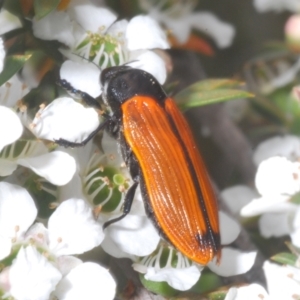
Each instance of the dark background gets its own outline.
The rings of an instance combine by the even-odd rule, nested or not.
[[[231,23],[236,28],[236,35],[232,46],[224,50],[217,51],[216,57],[212,60],[203,59],[203,63],[205,67],[206,71],[209,76],[231,76],[241,70],[245,62],[259,54],[262,49],[263,45],[271,41],[284,41],[284,25],[290,13],[289,12],[275,13],[277,12],[260,13],[254,8],[252,0],[201,0],[198,6],[199,10],[206,10],[214,12],[221,20]]]

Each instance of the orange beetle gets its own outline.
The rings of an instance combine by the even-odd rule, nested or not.
[[[132,68],[128,66],[117,66],[103,70],[100,79],[103,90],[102,98],[110,107],[113,113],[106,120],[81,143],[74,143],[61,139],[57,141],[60,145],[75,147],[85,145],[99,130],[104,128],[119,142],[122,155],[134,182],[127,192],[125,197],[122,215],[105,223],[104,228],[126,216],[130,210],[136,188],[140,185],[147,214],[151,219],[163,238],[189,258],[197,263],[205,265],[216,256],[218,261],[220,257],[220,240],[217,201],[204,163],[197,149],[190,129],[185,119],[173,100],[166,95],[162,87],[152,75],[142,70]],[[87,94],[80,92],[80,94],[87,103],[98,105]],[[79,91],[72,89],[66,81],[61,81],[62,86],[75,93]]]

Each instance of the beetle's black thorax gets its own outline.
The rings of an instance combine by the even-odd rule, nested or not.
[[[121,116],[120,107],[125,101],[135,96],[149,96],[155,99],[162,105],[167,96],[164,91],[156,79],[150,74],[142,70],[138,69],[134,69],[128,66],[122,66],[120,67],[113,67],[103,70],[100,80],[103,88],[103,99],[111,108],[115,116]]]

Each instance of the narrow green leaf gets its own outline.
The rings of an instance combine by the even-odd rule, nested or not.
[[[15,55],[6,57],[3,71],[0,74],[0,86],[1,86],[15,74],[22,68],[25,63],[32,55],[33,54],[26,54],[22,55]]]
[[[197,91],[189,91],[185,90],[176,95],[175,99],[179,107],[183,109],[217,103],[241,98],[247,98],[255,96],[247,91],[232,89],[215,89],[217,90]]]
[[[240,87],[243,83],[239,81],[230,79],[206,79],[208,80],[203,80],[195,83],[188,87],[187,89],[194,91],[199,91],[203,90],[203,91],[219,89],[224,88],[229,88]]]
[[[51,12],[57,7],[60,2],[60,0],[34,0],[34,7],[35,15],[38,20],[41,19]]]
[[[287,265],[295,266],[297,259],[297,255],[290,253],[281,253],[274,255],[271,259],[276,262],[279,263]]]

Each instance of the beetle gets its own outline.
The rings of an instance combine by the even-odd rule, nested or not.
[[[200,264],[205,265],[215,257],[220,261],[221,251],[217,202],[209,176],[200,154],[196,147],[195,142],[187,122],[173,100],[167,96],[162,87],[152,75],[142,70],[123,65],[104,69],[101,73],[100,80],[103,90],[102,97],[104,101],[111,109],[112,113],[81,143],[75,143],[61,139],[55,141],[61,145],[71,147],[83,146],[96,135],[99,130],[104,129],[119,142],[122,156],[134,182],[125,195],[121,216],[104,223],[104,228],[122,219],[129,213],[137,187],[140,186],[146,212],[163,238],[190,259]],[[73,89],[67,81],[62,80],[61,85],[73,94],[80,94],[84,101],[93,106],[98,107],[98,103],[87,94]]]

